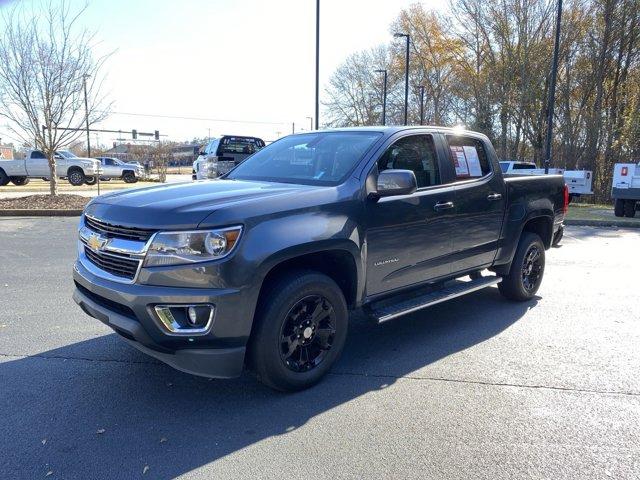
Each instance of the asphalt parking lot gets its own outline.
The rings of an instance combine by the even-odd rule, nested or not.
[[[209,380],[182,374],[135,351],[99,322],[86,316],[72,301],[71,269],[75,253],[75,218],[0,218],[0,477],[13,479],[224,478],[571,478],[640,478],[640,299],[638,288],[640,231],[569,226],[561,247],[547,252],[547,270],[538,298],[528,303],[509,303],[493,287],[377,327],[357,315],[353,317],[344,355],[326,381],[307,391],[290,395],[273,392],[246,375],[236,380]]]

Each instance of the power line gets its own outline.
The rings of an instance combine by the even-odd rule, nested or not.
[[[234,123],[247,124],[284,125],[282,124],[287,124],[290,122],[274,122],[266,121],[248,120],[226,119],[218,119],[202,117],[194,117],[174,115],[150,114],[110,111],[104,111],[103,113],[107,113],[119,115],[134,116],[139,117],[160,118],[201,121]]]

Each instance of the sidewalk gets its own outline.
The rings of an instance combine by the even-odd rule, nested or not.
[[[24,186],[16,186],[11,183],[0,188],[0,199],[16,198],[36,194],[45,194],[49,192],[49,183],[38,179],[34,179]],[[58,193],[73,194],[86,197],[94,197],[98,195],[98,190],[97,185],[90,186],[86,185],[75,187],[61,180],[58,185]],[[156,182],[140,181],[131,185],[119,180],[113,180],[106,182],[101,182],[100,187],[101,194],[116,190],[136,188],[142,188],[160,184]],[[167,176],[167,183],[191,182],[191,174],[171,174]]]

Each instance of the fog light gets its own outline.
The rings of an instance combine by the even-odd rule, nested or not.
[[[153,308],[157,318],[169,334],[178,335],[189,335],[206,334],[209,330],[213,320],[215,309],[214,305],[206,304],[199,305],[158,305]]]
[[[197,313],[196,309],[192,306],[188,308],[188,313],[189,323],[196,326],[198,318],[197,317]]]

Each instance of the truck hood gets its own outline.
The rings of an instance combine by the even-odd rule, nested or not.
[[[216,210],[253,202],[260,202],[267,198],[277,196],[295,196],[303,191],[314,190],[319,187],[288,184],[231,180],[215,180],[190,183],[181,183],[126,190],[106,194],[96,198],[86,207],[85,213],[107,222],[118,225],[133,226],[149,229],[184,229],[195,228],[208,216]]]

